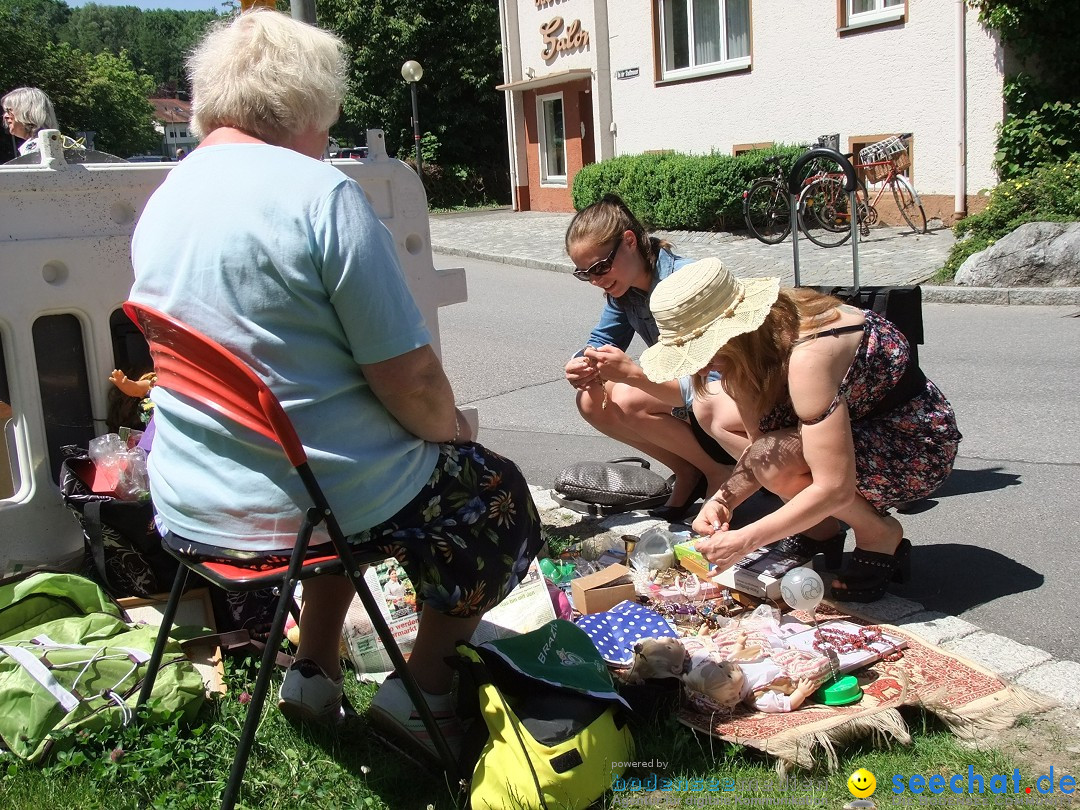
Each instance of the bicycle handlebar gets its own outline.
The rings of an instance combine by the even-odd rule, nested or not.
[[[802,170],[807,163],[818,158],[828,158],[840,166],[845,176],[845,193],[849,193],[858,188],[858,181],[854,167],[848,159],[838,151],[822,147],[818,147],[807,152],[798,158],[789,175],[787,182],[789,193],[793,196],[798,196],[802,188]]]
[[[900,140],[905,141],[911,139],[914,133],[904,133],[897,136]]]

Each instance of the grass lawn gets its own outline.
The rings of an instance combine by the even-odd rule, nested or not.
[[[969,765],[981,774],[1011,774],[1019,767],[1026,786],[1046,768],[1042,753],[1016,744],[1009,753],[991,747],[967,748],[931,719],[914,712],[907,717],[915,743],[881,750],[859,744],[841,750],[838,770],[797,774],[786,785],[777,778],[772,761],[753,751],[694,734],[669,718],[639,722],[635,730],[639,761],[655,761],[655,766],[626,774],[647,781],[655,772],[661,779],[700,778],[734,781],[733,789],[724,793],[609,793],[597,807],[691,807],[695,806],[840,808],[852,798],[845,785],[849,774],[860,767],[875,773],[879,787],[875,799],[879,808],[903,807],[891,793],[891,776],[966,774]],[[199,725],[189,729],[172,726],[124,730],[84,737],[45,767],[30,767],[8,759],[0,769],[0,808],[7,810],[90,810],[94,808],[215,808],[224,785],[245,711],[237,696],[255,680],[230,671],[230,696],[205,708]],[[292,728],[269,702],[247,771],[241,799],[243,807],[271,810],[282,808],[452,808],[454,802],[444,782],[403,760],[369,732],[362,714],[375,687],[357,684],[347,677],[347,694],[360,715],[335,732]],[[956,807],[956,797],[924,795],[923,807]],[[982,795],[962,806],[1004,806],[1001,796]],[[1034,805],[1048,808],[1070,806],[1042,800]]]

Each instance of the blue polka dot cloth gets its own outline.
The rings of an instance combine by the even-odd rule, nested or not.
[[[609,611],[581,616],[575,623],[583,629],[607,664],[628,665],[632,663],[635,643],[647,638],[679,637],[677,633],[663,616],[646,606],[628,600],[615,605]]]

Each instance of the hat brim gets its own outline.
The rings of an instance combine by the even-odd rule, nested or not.
[[[779,295],[780,278],[757,278],[753,279],[739,279],[744,289],[744,297],[728,318],[719,316],[711,322],[701,335],[688,339],[679,345],[658,342],[644,351],[640,358],[640,364],[647,378],[653,382],[660,383],[695,374],[705,367],[725,344],[734,337],[755,330],[761,326]]]

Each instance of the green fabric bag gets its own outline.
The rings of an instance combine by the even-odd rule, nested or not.
[[[130,625],[123,621],[120,608],[91,580],[68,574],[41,573],[0,583],[0,742],[15,755],[30,762],[41,762],[53,751],[58,733],[68,729],[98,730],[108,726],[126,725],[130,721],[157,633],[156,627]],[[169,642],[147,708],[150,722],[164,722],[180,711],[185,721],[193,720],[206,697],[201,676],[175,642]],[[53,618],[33,623],[31,609]]]

